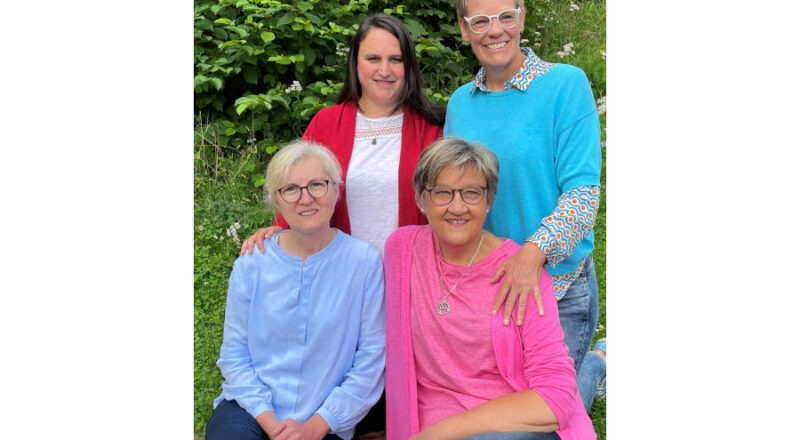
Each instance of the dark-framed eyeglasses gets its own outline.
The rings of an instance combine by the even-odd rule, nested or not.
[[[519,7],[514,9],[508,9],[501,11],[497,14],[491,15],[476,14],[471,17],[462,17],[472,32],[476,34],[484,34],[488,32],[491,26],[491,19],[496,19],[500,27],[506,29],[510,29],[516,27],[519,21],[521,11]]]
[[[487,187],[478,185],[469,185],[458,189],[442,186],[424,189],[429,192],[431,201],[438,206],[445,206],[451,203],[454,199],[456,191],[458,192],[463,202],[470,205],[475,205],[480,203],[486,193]]]
[[[295,203],[301,198],[304,188],[312,198],[318,198],[327,194],[330,181],[326,179],[324,180],[312,180],[307,185],[303,186],[292,184],[287,185],[277,190],[277,191],[283,200],[288,203]]]

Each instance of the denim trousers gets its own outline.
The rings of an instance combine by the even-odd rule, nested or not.
[[[239,406],[236,401],[228,400],[222,400],[214,410],[206,426],[205,440],[269,440],[269,438],[255,419],[249,413]],[[341,438],[333,434],[328,434],[322,440],[341,440]]]
[[[497,432],[495,433],[488,433],[480,434],[468,437],[464,440],[561,440],[557,433],[553,432],[545,433],[523,432]]]
[[[605,374],[605,361],[600,359],[602,365],[598,365],[597,359],[592,358],[588,365],[585,361],[599,318],[599,293],[593,259],[591,254],[585,258],[584,269],[580,276],[573,282],[565,294],[558,302],[559,315],[564,335],[565,342],[568,347],[570,356],[574,360],[577,377],[578,389],[588,413],[595,395],[598,383]]]

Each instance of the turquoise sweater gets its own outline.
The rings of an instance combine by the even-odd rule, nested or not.
[[[487,229],[498,236],[511,238],[520,245],[539,228],[541,220],[552,213],[561,194],[575,187],[600,184],[601,155],[600,148],[600,126],[596,106],[588,80],[582,70],[571,65],[557,64],[544,75],[534,78],[525,92],[514,88],[505,91],[488,93],[475,89],[472,81],[456,90],[448,102],[444,135],[461,137],[468,141],[478,142],[490,148],[499,158],[500,172],[497,195],[485,224]],[[577,246],[571,256],[554,267],[548,266],[550,275],[561,275],[575,272],[582,260],[592,251],[594,239],[591,231]]]

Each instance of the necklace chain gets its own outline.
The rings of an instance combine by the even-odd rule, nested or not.
[[[451,288],[447,288],[443,278],[443,272],[441,268],[441,264],[438,258],[436,259],[439,279],[443,289],[446,293],[442,299],[437,305],[437,312],[439,316],[447,314],[450,310],[450,306],[447,300],[466,275],[474,261],[482,244],[486,232],[482,232],[479,242],[469,262],[459,278]],[[442,259],[444,259],[440,244],[437,237],[437,243]]]
[[[390,115],[382,117],[374,118],[368,118],[363,112],[359,113],[364,117],[365,126],[365,130],[373,131],[373,134],[371,142],[372,146],[377,144],[377,137],[385,131],[388,128],[394,124],[396,115]],[[382,124],[378,124],[374,119],[383,119]]]

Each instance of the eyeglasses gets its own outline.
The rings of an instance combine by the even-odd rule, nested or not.
[[[295,203],[302,197],[302,190],[306,190],[311,197],[315,199],[327,195],[329,180],[313,180],[304,186],[299,186],[295,184],[289,184],[277,190],[277,191],[283,200],[288,203]]]
[[[444,186],[424,189],[430,193],[431,201],[438,206],[445,206],[449,204],[454,200],[455,194],[457,191],[459,193],[463,202],[470,205],[476,205],[482,200],[487,189],[487,186],[473,185],[468,185],[459,189],[450,188]]]
[[[471,17],[462,17],[472,32],[478,34],[484,34],[488,32],[491,26],[491,22],[492,18],[496,19],[500,27],[507,29],[514,28],[518,23],[520,15],[520,8],[513,9],[508,9],[501,11],[497,14],[493,15],[475,15]]]

